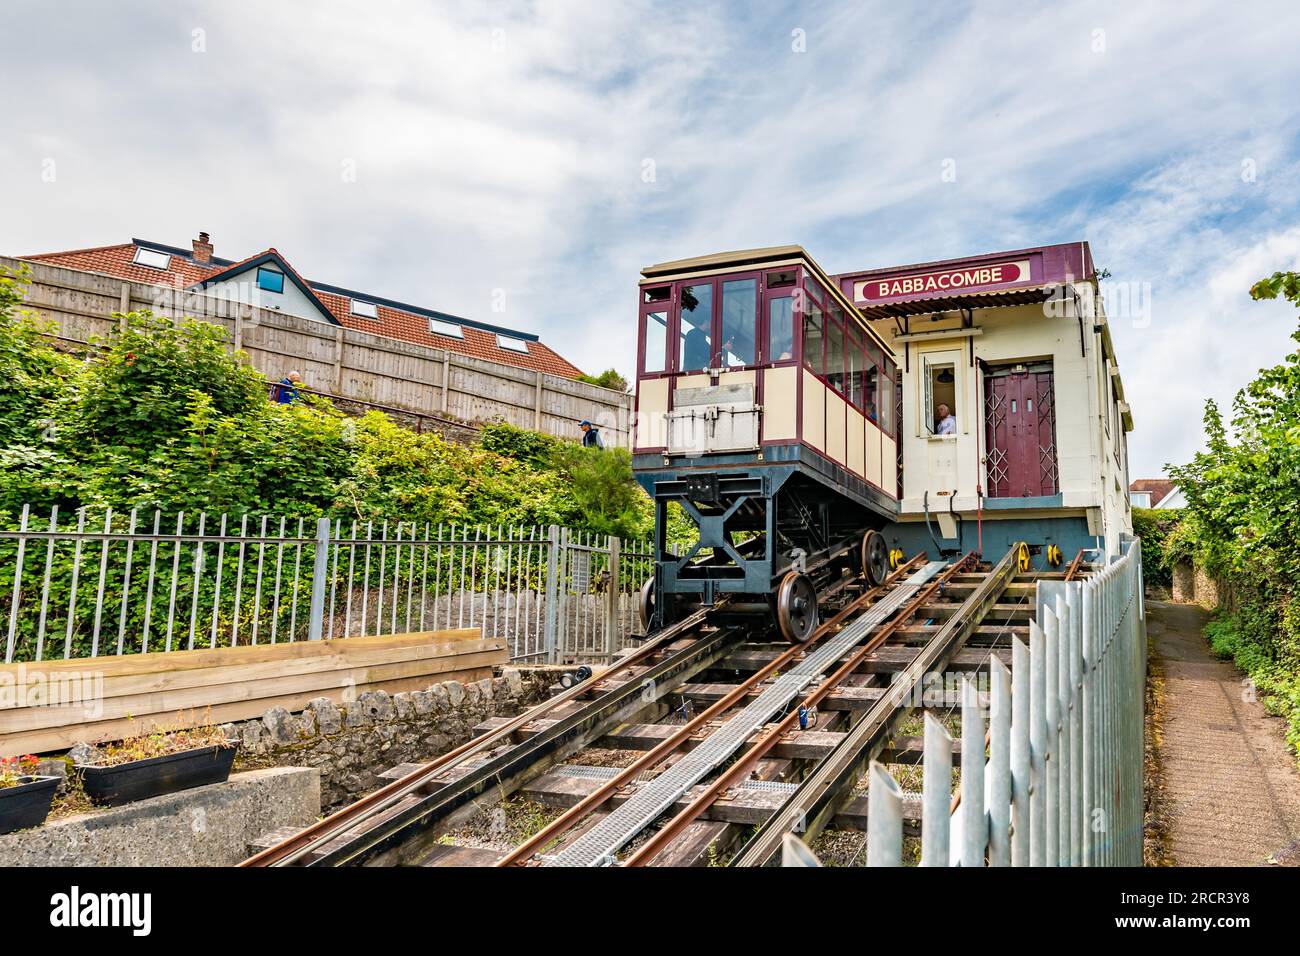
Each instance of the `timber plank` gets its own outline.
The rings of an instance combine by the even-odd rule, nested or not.
[[[175,671],[125,675],[103,675],[101,696],[105,699],[280,677],[346,670],[370,666],[458,656],[503,648],[501,640],[488,639],[449,643],[376,646],[343,649],[332,647],[315,656],[295,655],[284,660],[271,660],[252,663],[239,662],[199,668],[185,668]],[[26,688],[22,688],[23,699],[30,705],[41,702],[32,695],[50,684],[50,675],[28,672]],[[334,645],[344,642],[329,642]]]
[[[421,658],[415,660],[290,675],[110,698],[95,703],[96,718],[105,720],[190,710],[239,701],[257,700],[347,685],[379,684],[383,682],[505,663],[506,655],[504,642],[496,642],[496,648],[473,653]],[[86,703],[55,706],[32,706],[10,709],[3,719],[8,733],[49,728],[84,720],[87,715]]]
[[[354,637],[315,641],[303,641],[131,654],[7,664],[0,665],[0,675],[9,674],[16,680],[19,673],[31,674],[93,670],[117,675],[167,672],[187,668],[222,666],[235,662],[244,663],[283,659],[296,656],[316,656],[324,652],[336,652],[343,648],[399,647],[445,643],[453,641],[481,639],[480,628],[460,628],[455,629],[373,637]]]
[[[384,690],[391,693],[423,689],[431,684],[446,680],[470,682],[492,676],[494,672],[490,665],[379,683],[358,685],[354,688],[335,687],[323,688],[275,697],[216,704],[191,717],[190,724],[205,719],[217,724],[259,717],[268,709],[279,706],[291,711],[302,710],[311,699],[323,697],[339,703],[369,690]],[[43,753],[70,748],[76,742],[99,743],[118,740],[162,726],[175,726],[177,714],[171,711],[117,719],[75,723],[25,732],[0,734],[0,754]]]

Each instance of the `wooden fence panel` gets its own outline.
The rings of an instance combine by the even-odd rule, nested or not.
[[[77,343],[105,337],[115,328],[114,311],[152,309],[157,315],[190,316],[224,327],[232,347],[244,349],[251,364],[273,382],[291,370],[300,370],[308,386],[341,399],[367,402],[427,415],[443,415],[469,422],[500,420],[571,439],[577,438],[576,420],[586,418],[598,423],[607,446],[630,446],[631,396],[558,376],[539,375],[533,370],[336,326],[272,310],[252,308],[222,298],[118,279],[109,276],[0,257],[0,265],[13,270],[25,265],[33,277],[27,289],[28,306],[55,323],[61,337]],[[449,371],[444,404],[444,362]]]

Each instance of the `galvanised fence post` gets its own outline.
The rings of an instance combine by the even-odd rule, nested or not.
[[[318,518],[317,523],[316,545],[310,609],[309,632],[309,640],[316,641],[322,637],[330,539],[330,523],[328,518]]]
[[[548,528],[547,560],[546,567],[544,609],[544,647],[546,660],[550,663],[556,663],[558,659],[558,650],[557,635],[559,619],[559,557],[561,538],[559,527],[553,525]]]
[[[605,652],[606,660],[612,662],[618,649],[619,637],[619,610],[621,562],[621,540],[612,534],[608,539],[608,557],[605,611]]]
[[[1010,755],[1012,715],[1012,675],[1002,660],[995,656],[990,659],[990,683],[989,780],[987,797],[989,808],[989,839],[988,853],[990,866],[1004,867],[1011,865],[1011,846],[1010,837],[1012,790],[1011,759]]]
[[[1011,866],[1026,867],[1030,861],[1030,758],[1029,649],[1019,637],[1012,637],[1012,683],[1011,766],[1012,782],[1011,801]]]
[[[952,784],[953,738],[940,720],[927,710],[924,720],[922,843],[921,867],[945,867],[949,865],[950,805]]]

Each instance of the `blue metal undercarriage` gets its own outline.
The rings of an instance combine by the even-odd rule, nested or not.
[[[958,537],[943,538],[937,519],[932,518],[929,530],[924,520],[892,522],[881,529],[890,549],[899,548],[907,558],[923,551],[934,557],[944,553],[963,553],[980,549],[980,538],[984,555],[1003,555],[1017,542],[1024,541],[1030,545],[1032,566],[1040,570],[1060,570],[1047,563],[1048,546],[1054,544],[1060,548],[1063,565],[1067,567],[1079,550],[1091,550],[1098,546],[1097,538],[1089,534],[1086,517],[1080,516],[1044,515],[1001,518],[985,509],[981,526],[973,515],[966,515],[958,525]]]
[[[766,446],[761,454],[714,454],[693,458],[672,457],[666,465],[662,454],[636,455],[632,461],[637,480],[656,503],[655,540],[657,563],[653,604],[661,627],[675,619],[674,605],[689,600],[712,605],[721,594],[746,595],[765,601],[782,577],[792,568],[811,575],[855,559],[865,531],[886,526],[897,514],[897,502],[836,464],[799,445]],[[676,501],[699,528],[699,539],[678,557],[668,552],[666,537],[668,504]]]

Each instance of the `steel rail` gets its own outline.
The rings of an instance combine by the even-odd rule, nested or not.
[[[688,645],[537,734],[495,756],[457,779],[447,782],[414,804],[380,819],[374,825],[310,862],[309,866],[332,866],[373,862],[402,863],[421,848],[420,839],[432,826],[491,790],[506,796],[521,784],[543,772],[549,758],[560,759],[599,738],[672,690],[676,685],[725,657],[744,636],[742,627],[723,627],[704,634]],[[390,852],[402,858],[389,858]]]
[[[730,866],[764,866],[778,853],[785,834],[798,828],[806,840],[816,836],[833,816],[841,800],[886,741],[886,732],[912,708],[906,701],[927,672],[946,664],[1001,596],[1016,571],[1018,544],[1013,546],[941,629],[827,757],[821,761],[775,814],[766,820],[732,860]]]
[[[923,560],[924,554],[917,556],[888,577],[882,585],[868,590],[852,601],[817,629],[807,642],[792,645],[703,711],[677,729],[674,733],[607,781],[495,863],[498,868],[524,864],[538,851],[566,832],[575,824],[605,803],[620,789],[676,751],[700,729],[741,700],[768,677],[791,661],[804,656],[811,648],[837,629],[842,622],[890,589],[916,564]]]
[[[1071,563],[1066,572],[1064,580],[1068,582],[1072,581],[1080,569],[1083,561],[1084,554],[1087,549],[1080,549]]]
[[[704,623],[709,609],[700,610],[665,629],[630,655],[609,668],[529,709],[498,728],[472,739],[426,763],[421,767],[307,827],[291,837],[237,864],[242,867],[284,865],[294,862],[373,816],[383,812],[403,798],[429,783],[432,777],[462,763],[485,750],[504,741],[528,723],[589,691],[599,683],[637,665],[671,643],[687,635]]]
[[[625,866],[645,866],[685,829],[705,812],[728,790],[742,782],[755,764],[773,749],[798,721],[799,707],[792,707],[785,717],[764,729],[761,738],[685,808],[674,816],[624,862]],[[801,702],[800,707],[814,707],[852,674],[867,656],[884,644],[905,622],[912,619],[952,577],[975,561],[975,553],[969,553],[946,569],[929,583],[866,641],[857,647],[831,675],[819,683]]]

